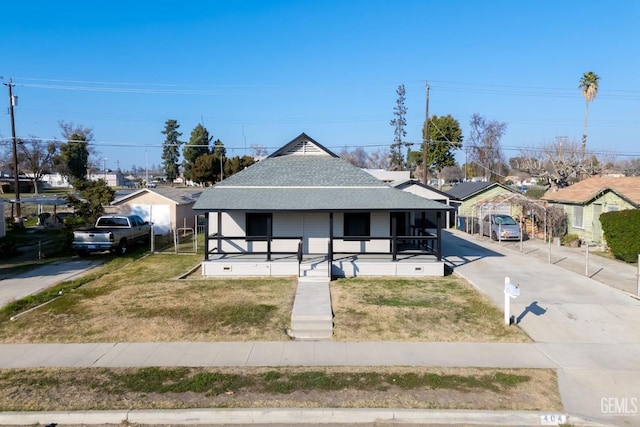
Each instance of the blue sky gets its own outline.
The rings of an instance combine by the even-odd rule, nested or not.
[[[473,113],[508,124],[502,143],[507,157],[518,155],[518,147],[544,144],[561,135],[578,142],[582,135],[585,101],[576,85],[584,72],[593,71],[601,77],[599,94],[589,107],[588,149],[618,154],[618,159],[640,156],[640,79],[636,78],[640,63],[640,1],[414,1],[339,0],[293,1],[85,1],[14,1],[2,7],[0,76],[13,79],[20,104],[15,109],[16,134],[20,137],[60,138],[59,119],[93,128],[96,156],[111,169],[160,164],[163,125],[168,118],[177,119],[186,142],[197,123],[203,123],[213,137],[223,141],[229,155],[243,155],[253,143],[274,150],[304,132],[335,152],[344,148],[387,149],[393,141],[393,129],[390,125],[400,83],[406,85],[407,140],[420,142],[425,113],[425,81],[430,85],[430,115],[453,115],[461,123],[465,137]],[[10,137],[10,119],[5,107],[0,111],[0,137]]]

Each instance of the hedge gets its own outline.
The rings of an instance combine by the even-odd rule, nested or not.
[[[614,211],[601,214],[600,219],[607,244],[615,257],[630,263],[636,262],[640,251],[640,210],[625,210],[621,211]]]

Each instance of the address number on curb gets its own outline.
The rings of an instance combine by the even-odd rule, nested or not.
[[[544,414],[540,416],[540,424],[543,425],[557,425],[564,424],[568,421],[566,415],[560,414]]]

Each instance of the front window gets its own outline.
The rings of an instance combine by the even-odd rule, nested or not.
[[[583,206],[574,206],[573,209],[573,227],[578,228],[583,228],[583,210],[584,212]]]
[[[246,237],[266,237],[271,235],[271,231],[270,226],[272,223],[272,213],[246,213]]]
[[[367,213],[344,213],[344,237],[366,237],[370,236],[370,213],[366,212]]]

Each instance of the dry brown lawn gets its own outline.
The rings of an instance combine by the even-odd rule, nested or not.
[[[201,261],[201,255],[152,255],[129,263],[121,258],[109,262],[90,280],[53,301],[13,321],[0,321],[0,343],[68,342],[237,341],[269,341],[286,340],[297,282],[295,278],[203,279],[198,271],[180,280]],[[211,378],[211,388],[204,391],[162,392],[120,389],[103,381],[114,375],[129,378],[144,373],[146,369],[46,369],[0,370],[0,406],[6,410],[46,410],[225,407],[371,407],[526,410],[562,410],[554,370],[516,369],[355,367],[351,368],[277,368],[277,375],[298,375],[316,369],[330,375],[358,375],[395,373],[407,376],[463,376],[475,386],[442,388],[439,384],[406,389],[389,382],[368,387],[350,386],[328,391],[314,386],[283,393],[265,389],[261,380],[247,385],[246,379],[268,374],[260,368],[189,369],[184,375]],[[341,279],[331,283],[336,340],[458,341],[527,342],[527,336],[518,327],[503,327],[501,312],[460,278],[449,276],[444,278],[420,279]],[[492,387],[494,376],[527,376],[526,381],[512,385]],[[224,380],[229,375],[236,377],[238,384],[223,390]]]
[[[95,279],[65,294],[60,298],[11,322],[0,322],[0,341],[7,343],[60,342],[245,341],[269,341],[288,340],[287,330],[297,283],[295,278],[203,279],[198,269],[185,279],[178,279],[200,262],[200,255],[153,255],[122,265],[119,259],[107,264]],[[348,341],[388,340],[407,341],[526,342],[529,338],[516,326],[504,327],[500,310],[455,275],[442,278],[406,279],[392,278],[342,279],[332,282],[331,291],[334,314],[334,339]]]
[[[354,279],[340,280],[333,282],[331,289],[332,303],[335,315],[335,339],[346,341],[386,340],[392,341],[459,342],[530,342],[528,336],[517,326],[505,327],[501,311],[486,298],[475,290],[465,281],[455,276],[448,276],[443,278],[403,279],[396,278]]]

